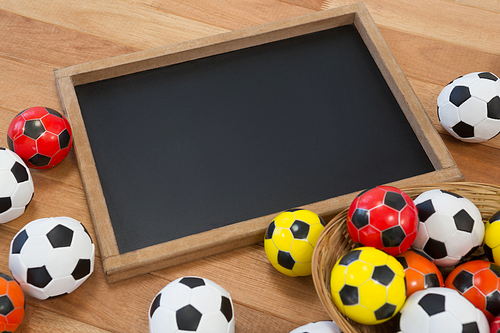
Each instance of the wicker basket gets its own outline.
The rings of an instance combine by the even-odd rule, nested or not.
[[[323,305],[330,316],[339,326],[346,333],[383,332],[392,333],[392,321],[377,325],[372,326],[362,325],[352,321],[341,314],[332,301],[330,290],[330,277],[333,267],[337,260],[353,248],[354,245],[349,236],[346,225],[346,220],[348,209],[346,209],[333,218],[328,224],[322,233],[319,238],[313,255],[312,264],[312,275],[314,284],[319,297]],[[463,182],[457,182],[453,183],[440,183],[399,188],[404,191],[413,199],[425,191],[438,188],[459,194],[471,200],[478,208],[482,214],[483,220],[487,220],[496,212],[500,209],[500,186],[479,183]]]

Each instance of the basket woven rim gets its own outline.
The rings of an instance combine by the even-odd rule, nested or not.
[[[312,278],[318,296],[326,311],[333,321],[346,333],[383,332],[392,332],[390,321],[386,323],[373,326],[362,325],[354,322],[342,315],[333,302],[330,291],[330,277],[333,266],[338,259],[354,247],[354,246],[347,233],[345,223],[349,207],[347,207],[331,219],[319,237],[313,254],[312,263]],[[477,206],[481,213],[483,220],[486,220],[497,211],[500,210],[500,186],[496,185],[476,182],[448,182],[444,183],[425,184],[412,186],[403,186],[398,188],[406,193],[413,199],[423,192],[434,189],[440,189],[460,194],[470,200]]]

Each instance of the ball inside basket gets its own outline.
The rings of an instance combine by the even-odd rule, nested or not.
[[[325,309],[333,321],[346,333],[389,333],[393,332],[393,325],[394,319],[382,324],[370,326],[360,324],[353,321],[344,316],[336,307],[333,302],[330,290],[330,280],[331,272],[337,260],[355,247],[349,236],[346,223],[348,207],[328,222],[325,228],[319,238],[314,251],[312,261],[312,273],[313,281],[318,295]],[[413,199],[424,192],[433,189],[439,189],[449,191],[463,196],[470,200],[477,206],[481,213],[484,222],[487,220],[495,213],[500,210],[500,186],[470,182],[451,182],[449,183],[440,183],[400,188],[405,192]]]

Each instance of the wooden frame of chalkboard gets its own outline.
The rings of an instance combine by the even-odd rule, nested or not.
[[[363,4],[359,3],[264,25],[61,69],[55,71],[56,83],[63,109],[73,128],[76,155],[97,237],[107,281],[113,282],[262,241],[265,230],[274,216],[286,209],[300,207],[317,212],[327,220],[343,208],[364,188],[384,183],[396,186],[463,180],[461,173],[391,53]],[[330,113],[347,114],[341,96],[352,93],[351,100],[365,100],[365,91],[375,91],[365,114],[384,114],[387,108],[396,105],[400,125],[389,124],[378,131],[391,133],[389,129],[398,128],[402,137],[392,141],[412,141],[404,137],[410,133],[419,147],[410,146],[403,155],[384,155],[379,169],[387,168],[394,179],[377,178],[377,163],[371,160],[350,160],[366,145],[385,139],[369,133],[371,127],[357,128],[357,124],[343,125],[340,119],[322,119]],[[209,188],[227,178],[229,183],[248,176],[233,172],[257,157],[260,164],[250,164],[250,173],[272,159],[272,155],[243,157],[232,165],[232,156],[243,148],[258,151],[268,144],[253,147],[246,142],[233,151],[230,144],[247,133],[245,126],[251,126],[256,135],[243,139],[252,142],[262,136],[267,140],[280,140],[266,134],[280,127],[294,126],[293,118],[299,118],[295,136],[314,139],[294,142],[276,164],[269,164],[270,169],[282,165],[277,173],[265,174],[264,180],[241,184],[239,189],[229,190],[224,187],[211,192]],[[330,198],[328,190],[318,198],[313,194],[323,188],[338,188],[328,180],[320,179],[313,189],[293,180],[303,177],[291,173],[292,180],[280,180],[274,187],[285,186],[283,193],[272,193],[264,186],[260,196],[254,193],[248,205],[258,209],[241,219],[231,211],[244,211],[248,197],[237,197],[252,187],[267,183],[276,176],[287,173],[287,166],[296,164],[303,168],[308,164],[318,165],[318,169],[304,169],[309,174],[328,175],[336,172],[332,165],[346,165],[355,172],[369,175],[370,181],[337,190]],[[303,56],[315,48],[308,45],[318,39],[325,41],[333,53],[343,54],[344,61],[320,51],[326,65],[319,62],[314,70],[305,65],[319,60],[299,59],[307,70],[332,80],[308,90],[316,78],[289,69],[299,67],[293,60],[296,43]],[[354,31],[373,64],[373,79],[362,79],[367,73],[360,73],[361,83],[355,83],[345,71],[340,79],[327,71],[330,64],[365,71],[363,55],[349,54],[360,45],[344,46],[340,41]],[[159,94],[169,99],[193,89],[197,94],[183,96],[174,110],[169,107],[170,100],[150,103],[150,97],[139,101],[132,100],[136,90],[156,90],[145,86],[159,77],[170,80]],[[216,77],[227,72],[240,77],[242,68],[248,67],[244,75],[280,68],[281,61],[263,56],[273,64],[246,63],[247,58],[259,57],[263,54],[275,54],[294,65],[260,79],[259,74],[236,85],[233,76]],[[302,113],[289,116],[286,109],[276,119],[266,118],[274,109],[287,108],[291,105],[272,104],[272,111],[256,112],[254,118],[247,117],[262,104],[252,105],[252,100],[266,100],[273,102],[290,99],[303,108]],[[214,116],[209,105],[202,113],[209,114],[209,118],[198,117],[199,105],[190,111],[179,109],[179,105],[191,105],[193,100],[203,104],[216,104],[225,98],[231,101],[220,104],[235,108],[249,103],[253,109],[240,113],[226,110]],[[190,166],[194,181],[166,186],[152,178],[141,188],[143,174],[174,174],[174,178]],[[185,215],[185,221],[175,221],[169,226],[169,211],[148,207],[159,195],[163,201],[186,206],[178,215]],[[395,160],[407,160],[409,164],[428,163],[431,167],[398,175],[390,160],[393,156]],[[187,235],[148,244],[148,236],[162,235],[162,229],[186,228]],[[205,124],[214,131],[223,133],[207,146],[203,141],[211,141],[210,131],[203,131],[204,123],[230,118],[229,125]],[[121,211],[135,222],[129,234],[122,233]],[[208,167],[200,163],[206,156],[215,154],[216,159],[230,158]],[[299,81],[282,89],[291,91],[267,91],[296,76]],[[213,227],[204,217],[214,215],[217,221],[227,213],[229,220]],[[322,113],[318,100],[330,93],[332,97],[321,102],[334,104]],[[232,91],[212,99],[221,89],[217,82],[225,82],[224,88]],[[197,81],[184,82],[185,75],[205,80],[199,89]],[[286,201],[291,192],[305,193],[306,197]],[[277,202],[284,196],[284,201],[259,211],[260,203]],[[357,177],[351,173],[338,176],[350,184]],[[184,161],[178,171],[168,156]],[[114,196],[124,196],[125,208],[114,202]],[[356,166],[374,164],[373,174]],[[113,100],[103,106],[98,104],[103,95]],[[321,147],[325,138],[338,146]],[[222,199],[213,206],[212,197],[222,193]],[[158,123],[169,124],[167,137]],[[147,226],[150,219],[162,220],[159,225]],[[176,193],[154,192],[169,187]],[[184,146],[190,141],[199,141],[199,146]],[[318,150],[320,155],[307,155],[308,150]],[[147,239],[137,245],[132,242],[142,237]],[[154,143],[141,142],[141,134]],[[295,95],[306,96],[304,101],[295,100]],[[147,108],[157,108],[156,104],[162,104],[156,113]],[[197,139],[193,131],[200,132],[203,139]],[[168,114],[167,119],[158,119],[159,114]],[[211,202],[212,206],[203,208],[205,200]],[[157,210],[161,217],[147,215]],[[197,232],[197,223],[207,228]],[[185,197],[186,193],[195,193],[195,198]],[[286,130],[278,133],[280,138],[287,135]],[[241,91],[251,91],[251,99]],[[381,116],[366,121],[376,123]],[[311,163],[299,164],[303,157]],[[368,156],[377,146],[368,148]],[[339,142],[348,149],[338,149]],[[273,81],[283,75],[286,79]],[[365,118],[361,112],[356,118]],[[117,97],[123,87],[122,97]],[[279,119],[286,119],[281,126]]]

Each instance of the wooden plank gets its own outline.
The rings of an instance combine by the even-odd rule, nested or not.
[[[245,307],[236,303],[234,307],[235,307],[236,328],[236,332],[268,332],[272,331],[274,333],[288,333],[299,326],[288,318],[282,318],[277,316],[272,313],[264,312],[257,308]],[[311,317],[307,322],[317,321],[317,318]],[[330,319],[324,316],[324,320],[328,320]]]
[[[0,10],[0,29],[3,33],[0,51],[0,56],[27,61],[52,69],[59,68],[109,57],[134,52],[138,49],[93,36],[89,34],[24,17],[4,10]],[[37,38],[25,38],[31,35]]]
[[[58,110],[61,110],[60,103],[54,82],[52,70],[34,64],[21,62],[16,60],[0,57],[0,84],[3,93],[0,102],[0,107],[16,112],[20,112],[29,107],[40,105]]]
[[[482,71],[489,71],[493,73],[500,73],[500,52],[490,53],[456,43],[439,41],[434,38],[400,31],[394,28],[380,27],[381,32],[403,71],[409,78],[413,77],[425,82],[439,85],[443,87],[452,80],[468,73]]]
[[[393,28],[408,33],[431,37],[437,40],[458,43],[466,41],[468,46],[486,52],[497,53],[500,48],[500,41],[496,37],[500,31],[497,13],[446,1],[434,0],[423,3],[408,0],[367,0],[363,2],[378,25]],[[357,2],[356,0],[326,0],[323,5],[323,9],[332,8]]]
[[[76,0],[65,1],[61,0],[51,1],[46,0],[34,1],[26,0],[20,1],[10,0],[0,2],[0,9],[47,23],[84,32],[132,47],[140,49],[146,49],[220,33],[228,30],[163,12],[147,6],[143,6],[120,0],[99,0],[87,2]]]
[[[443,135],[443,138],[453,155],[459,167],[463,173],[467,181],[483,182],[485,183],[500,184],[500,150],[496,148],[491,147],[481,144],[470,144],[462,142],[448,135]]]
[[[307,8],[310,8],[317,11],[323,9],[324,7],[325,0],[282,0],[282,1],[300,6]]]
[[[274,0],[255,0],[251,1],[243,0],[236,1],[232,0],[213,1],[209,2],[201,0],[186,1],[178,0],[135,0],[134,3],[143,4],[168,13],[186,17],[186,13],[188,13],[188,18],[230,30],[234,30],[253,26],[298,16],[313,12],[314,6],[306,6],[300,7],[282,1]]]
[[[496,0],[446,0],[448,1],[461,4],[472,7],[483,9],[488,11],[492,11],[498,13],[500,13],[500,3]]]
[[[67,317],[67,316],[59,314],[29,305],[26,308],[25,316],[22,324],[18,329],[19,332],[30,333],[42,332],[63,333],[105,333],[113,331],[104,330]]]
[[[8,224],[0,224],[0,253],[5,254],[1,256],[0,265],[0,272],[4,272],[10,276],[10,271],[8,263],[8,256],[10,249],[10,243],[14,236],[18,232],[8,227]]]

